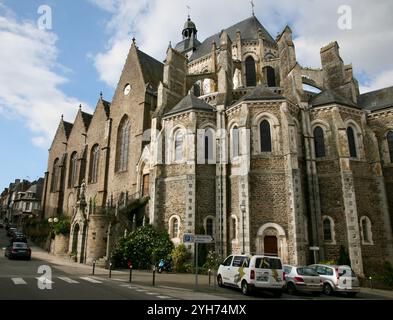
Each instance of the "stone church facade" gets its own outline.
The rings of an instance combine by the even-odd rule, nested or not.
[[[385,260],[393,261],[392,227],[393,209],[393,87],[361,95],[351,65],[344,64],[339,54],[339,46],[335,41],[320,50],[322,69],[303,68],[297,61],[291,30],[288,26],[274,40],[256,17],[252,16],[200,42],[197,37],[197,27],[189,18],[185,23],[181,41],[173,48],[170,44],[163,64],[141,51],[133,41],[112,102],[105,101],[101,95],[93,116],[80,110],[73,124],[61,120],[49,152],[43,203],[45,218],[65,214],[71,217],[72,223],[68,252],[76,252],[80,263],[105,262],[118,238],[138,226],[147,223],[166,229],[175,244],[181,243],[184,234],[209,234],[214,237],[216,250],[224,256],[231,253],[277,254],[287,263],[302,265],[314,262],[311,247],[319,247],[318,260],[337,260],[342,245],[347,249],[354,271],[362,275],[380,267]],[[193,252],[193,244],[186,245]]]

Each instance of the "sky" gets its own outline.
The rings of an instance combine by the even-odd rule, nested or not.
[[[82,0],[75,1],[55,0],[0,0],[0,191],[16,178],[34,180],[43,175],[47,168],[48,151],[62,114],[66,121],[73,122],[80,104],[85,112],[92,112],[102,91],[106,100],[111,100],[133,37],[141,50],[162,61],[170,41],[174,44],[181,40],[181,30],[189,12],[197,27],[200,41],[252,15],[252,7],[249,0]],[[393,85],[393,65],[391,57],[393,50],[393,1],[389,0],[331,0],[254,0],[255,15],[274,38],[288,24],[293,31],[298,62],[305,67],[320,67],[319,48],[335,40],[339,41],[341,56],[346,64],[352,63],[362,93]],[[339,22],[345,21],[347,28],[341,28]]]

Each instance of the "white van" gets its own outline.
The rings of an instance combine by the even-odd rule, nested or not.
[[[218,270],[217,276],[218,286],[233,286],[241,289],[244,295],[249,295],[253,289],[268,291],[272,292],[275,297],[280,297],[285,287],[285,275],[282,264],[281,259],[277,257],[261,255],[255,255],[251,256],[245,255],[231,255],[221,264]]]

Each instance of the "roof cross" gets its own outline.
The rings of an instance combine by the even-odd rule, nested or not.
[[[252,15],[255,16],[255,10],[254,12],[255,5],[253,0],[250,0],[251,5],[252,9]]]

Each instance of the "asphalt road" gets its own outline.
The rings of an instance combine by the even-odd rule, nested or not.
[[[173,280],[164,281],[158,278],[159,285],[153,287],[150,282],[143,278],[141,274],[129,285],[127,273],[114,271],[113,276],[110,280],[106,272],[97,272],[96,276],[91,276],[91,268],[84,265],[65,263],[59,258],[56,263],[52,263],[51,256],[44,254],[37,254],[33,246],[31,261],[9,260],[5,257],[2,249],[9,244],[9,240],[4,229],[0,229],[0,300],[162,300],[259,300],[272,299],[271,295],[260,293],[247,297],[243,296],[239,290],[227,288],[216,288],[218,290],[202,292],[193,290],[193,284],[181,284]],[[344,299],[351,300],[344,296],[337,296],[329,297],[323,296],[316,298],[306,294],[295,296],[291,296],[284,294],[281,299],[318,300]],[[381,295],[362,292],[354,299],[358,300],[367,299],[378,300],[387,298]],[[39,268],[43,266],[50,267],[51,275],[39,273]],[[42,289],[43,285],[50,286]],[[44,258],[38,259],[37,255]]]

